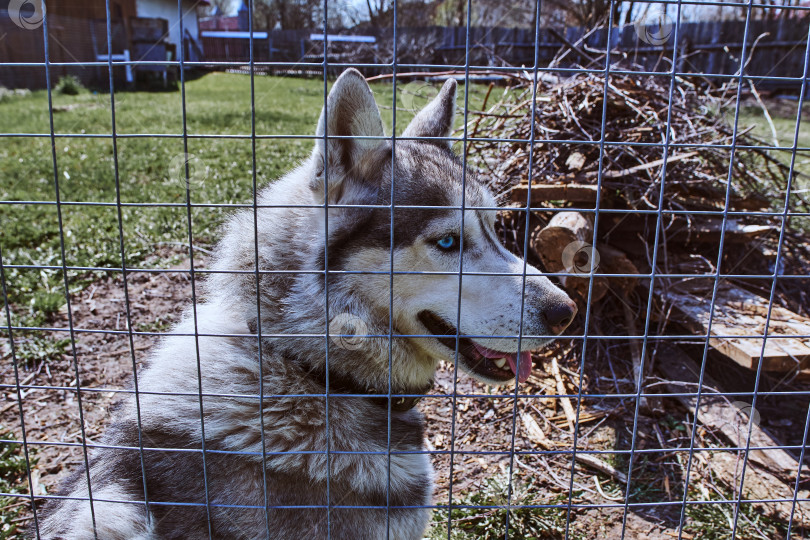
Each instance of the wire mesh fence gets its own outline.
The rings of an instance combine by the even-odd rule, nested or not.
[[[80,9],[11,0],[0,16],[1,81],[20,81],[45,90],[0,89],[0,275],[4,303],[0,471],[2,537],[95,538],[332,538],[804,538],[810,500],[804,463],[810,416],[806,361],[810,356],[808,143],[804,111],[810,31],[807,5],[665,1],[634,7],[611,1],[593,26],[543,25],[544,6],[536,2],[531,28],[511,33],[476,28],[474,17],[493,8],[490,2],[457,1],[463,19],[448,46],[397,35],[413,2],[391,2],[389,26],[357,46],[359,62],[352,58],[354,29],[336,32],[329,0],[317,4],[322,24],[298,60],[272,61],[273,41],[257,45],[256,3],[245,3],[247,28],[237,54],[218,48],[215,62],[195,43],[197,3],[167,1],[157,12],[178,40],[154,54],[124,55],[129,17],[146,17],[147,5],[106,0]],[[91,20],[92,36],[75,49],[60,20]],[[41,44],[41,58],[2,41],[13,32]],[[130,86],[155,74],[169,73],[147,92]],[[425,60],[419,48],[445,47],[440,63]],[[91,93],[80,84],[89,70],[104,85]],[[515,49],[532,60],[517,68],[503,57]]]

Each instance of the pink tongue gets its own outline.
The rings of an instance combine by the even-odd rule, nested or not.
[[[517,355],[505,353],[488,349],[474,342],[473,344],[479,353],[486,358],[491,359],[506,358],[512,371],[518,376],[518,380],[522,383],[526,381],[531,373],[532,365],[531,353],[527,351],[520,352],[520,365],[518,374]]]
[[[515,354],[511,354],[506,357],[513,373],[517,374],[519,382],[526,382],[530,375],[532,367],[532,362],[531,353],[528,351],[524,351],[520,353],[520,363],[519,368],[520,372],[518,373],[517,359]]]

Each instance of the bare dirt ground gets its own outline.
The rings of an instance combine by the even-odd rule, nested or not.
[[[623,370],[609,378],[587,374],[580,382],[578,361],[569,346],[555,347],[536,357],[534,370],[527,384],[521,385],[517,408],[513,398],[514,388],[493,390],[460,374],[455,389],[457,395],[477,394],[483,397],[456,397],[453,401],[453,366],[443,366],[437,375],[434,394],[419,405],[428,418],[428,449],[432,451],[436,475],[435,503],[442,506],[449,501],[450,450],[453,456],[453,503],[482,490],[492,478],[501,477],[512,468],[517,478],[513,504],[567,504],[570,492],[573,505],[617,505],[612,508],[574,509],[570,515],[571,531],[586,538],[622,536],[627,458],[611,454],[596,454],[585,464],[578,458],[571,483],[571,450],[574,445],[574,432],[564,411],[569,404],[576,413],[577,401],[548,397],[563,393],[576,397],[578,390],[607,394],[615,390],[627,392],[634,387]],[[86,442],[96,442],[109,421],[109,409],[121,392],[129,389],[133,371],[122,277],[104,275],[71,299]],[[82,436],[72,353],[53,359],[20,370],[26,435],[37,463],[32,474],[35,494],[55,493],[62,477],[83,464]],[[674,506],[634,508],[627,515],[625,538],[669,539],[678,536],[672,531],[679,519],[682,480],[671,466],[680,458],[670,451],[639,458],[644,466],[634,472],[630,500],[634,502],[670,501]],[[144,332],[165,332],[191,302],[191,284],[186,264],[177,265],[172,273],[134,272],[127,275],[132,329]],[[616,399],[583,399],[578,418],[576,450],[630,449],[633,412],[632,403]],[[688,441],[689,432],[675,414],[662,423],[640,415],[636,448],[674,448]],[[0,397],[0,422],[20,440],[22,435],[16,393],[8,387]],[[136,336],[132,338],[137,365],[145,360],[159,336]],[[11,362],[3,361],[0,378],[3,384],[15,384]],[[51,322],[54,327],[69,326],[64,313]],[[550,363],[557,358],[559,369],[556,377]],[[567,516],[563,510],[559,517],[564,525]],[[31,518],[30,511],[19,518],[24,521]],[[25,335],[16,335],[17,341],[31,338]],[[94,329],[119,333],[93,333]],[[456,422],[451,422],[455,405]],[[519,453],[510,459],[512,449]]]
[[[116,397],[129,390],[133,371],[133,356],[130,351],[128,325],[123,280],[119,272],[115,276],[105,275],[71,298],[71,310],[76,346],[75,350],[81,386],[81,411],[84,421],[84,435],[88,443],[95,443],[109,421],[109,409]],[[60,359],[51,358],[20,370],[26,437],[36,459],[33,480],[35,494],[53,493],[62,478],[75,466],[83,464],[82,429],[76,389],[77,385],[72,351],[69,346]],[[141,332],[163,332],[178,318],[191,296],[190,277],[181,264],[170,273],[132,272],[127,277],[132,329]],[[16,392],[7,389],[0,402],[0,424],[12,429],[15,436],[21,440],[22,430]],[[139,366],[158,339],[154,336],[133,334],[132,339],[135,361]],[[11,361],[3,362],[0,377],[3,384],[15,384]],[[64,311],[49,322],[50,327],[69,329],[68,314]],[[70,338],[69,332],[38,332],[37,336],[47,336],[56,340]],[[34,334],[17,334],[14,339],[18,347]],[[4,360],[8,352],[7,340],[4,340]]]

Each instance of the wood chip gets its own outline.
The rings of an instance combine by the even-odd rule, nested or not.
[[[560,398],[560,402],[566,417],[570,433],[573,433],[576,425],[576,415],[569,398]],[[559,366],[556,359],[552,357],[551,366],[552,374],[556,381],[557,394],[561,396],[568,395],[561,377]]]
[[[522,412],[520,415],[521,421],[527,436],[531,441],[549,451],[552,447],[544,433],[534,418],[527,412]]]

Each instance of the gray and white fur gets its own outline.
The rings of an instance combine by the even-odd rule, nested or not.
[[[474,208],[497,206],[485,183],[463,167],[444,138],[451,134],[457,83],[449,79],[433,102],[417,115],[394,146],[385,138],[380,114],[369,87],[360,73],[350,68],[335,82],[317,127],[317,139],[310,159],[260,192],[255,226],[253,208],[236,214],[227,223],[195,315],[191,307],[138,373],[142,453],[134,398],[119,405],[101,446],[91,451],[90,468],[95,524],[91,516],[85,469],[76,470],[60,494],[69,497],[48,502],[39,526],[42,539],[94,539],[133,539],[264,538],[321,538],[354,539],[421,538],[429,519],[432,502],[432,468],[424,448],[424,418],[417,408],[390,410],[376,399],[340,394],[388,393],[389,375],[392,394],[426,394],[439,360],[454,361],[455,337],[435,338],[444,331],[475,337],[477,344],[515,356],[522,319],[522,350],[539,348],[566,327],[575,310],[567,296],[534,268],[501,247],[494,234],[495,211]],[[502,361],[476,358],[466,337],[459,355],[459,369],[493,385],[515,380]],[[328,365],[331,390],[327,422],[325,390],[327,347],[327,288],[330,334],[348,334],[362,325],[362,337],[329,340]],[[437,249],[436,240],[450,236],[463,242],[463,250]],[[464,259],[459,318],[459,255]],[[460,206],[465,207],[463,232]],[[502,276],[468,274],[506,273]]]

